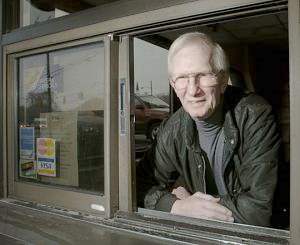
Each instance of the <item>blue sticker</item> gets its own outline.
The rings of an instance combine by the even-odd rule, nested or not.
[[[34,159],[35,155],[35,142],[34,137],[35,139],[34,132],[34,127],[21,127],[20,130],[20,158],[25,159]]]

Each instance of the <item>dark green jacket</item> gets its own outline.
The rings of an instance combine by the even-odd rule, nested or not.
[[[243,94],[229,87],[224,96],[224,128],[225,140],[223,156],[224,162],[224,178],[228,194],[221,196],[221,203],[232,211],[235,222],[254,225],[269,226],[272,212],[272,202],[277,180],[277,170],[279,155],[280,139],[271,106],[260,96],[253,94]],[[157,139],[157,144],[155,152],[155,177],[160,185],[152,188],[145,197],[145,207],[169,212],[177,197],[170,194],[172,188],[180,185],[185,187],[192,194],[198,191],[210,194],[217,194],[217,189],[213,179],[212,171],[205,152],[200,148],[198,132],[193,119],[181,108],[168,120],[161,125],[160,133]]]

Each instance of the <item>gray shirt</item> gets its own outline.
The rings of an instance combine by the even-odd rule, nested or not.
[[[223,123],[223,119],[222,106],[219,106],[219,109],[215,112],[213,116],[205,120],[201,120],[194,118],[198,132],[200,145],[202,149],[206,152],[208,158],[213,172],[214,178],[218,191],[219,195],[225,195],[227,192],[224,180],[223,173],[223,153],[224,143],[225,139],[224,132],[222,125]]]

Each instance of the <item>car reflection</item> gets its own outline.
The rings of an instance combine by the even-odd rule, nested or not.
[[[144,134],[149,140],[154,140],[158,132],[159,126],[161,122],[169,116],[170,108],[166,102],[159,98],[152,95],[139,95],[135,94],[135,134]]]

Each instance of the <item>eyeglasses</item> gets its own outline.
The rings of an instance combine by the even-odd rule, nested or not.
[[[216,86],[218,83],[217,79],[216,79],[220,72],[216,73],[215,73],[209,72],[211,73],[196,73],[184,75],[181,75],[177,77],[171,77],[170,79],[173,84],[174,84],[175,88],[179,90],[184,89],[186,89],[189,83],[189,79],[193,77],[194,77],[195,81],[196,84],[201,87],[207,87]]]

